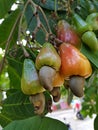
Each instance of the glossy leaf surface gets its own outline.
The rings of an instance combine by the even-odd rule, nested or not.
[[[56,130],[60,130],[60,129],[64,130],[68,130],[66,125],[63,123],[55,119],[54,119],[47,117],[34,116],[34,117],[23,120],[17,121],[15,121],[10,124],[3,129],[4,130],[10,130],[8,129],[13,130],[19,130],[23,129],[24,130],[28,130],[26,129],[31,130],[31,129],[34,130],[32,129],[37,130],[46,130],[47,126],[48,128],[48,130],[52,130],[52,129]],[[37,126],[36,124],[37,122]]]

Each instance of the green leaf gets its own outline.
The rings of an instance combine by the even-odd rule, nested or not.
[[[8,90],[9,86],[9,80],[8,76],[7,67],[5,67],[1,75],[0,76],[0,90]]]
[[[3,94],[0,90],[0,103],[3,99]]]
[[[37,26],[37,22],[36,17],[33,16],[33,8],[32,10],[31,6],[28,5],[26,10],[25,15],[27,23],[27,28],[31,33],[32,36],[32,33],[36,27]],[[45,32],[40,28],[37,32],[35,39],[36,41],[42,44],[45,42]],[[46,27],[44,19],[41,13],[40,14],[40,18],[42,19],[42,23],[44,23],[46,29],[47,25]]]
[[[8,71],[10,80],[10,87],[12,88],[16,88],[20,89],[21,83],[21,77],[20,77],[15,69],[9,65],[8,67]]]
[[[37,22],[36,17],[33,16],[33,8],[32,10],[31,6],[28,5],[26,10],[25,15],[27,23],[27,28],[31,33],[32,36],[32,33],[36,27],[37,26]],[[55,18],[53,18],[55,17],[51,15],[53,14],[49,12],[51,11],[45,10],[44,11],[44,12],[48,21],[50,27],[53,33],[55,32],[55,26],[57,22],[57,19]],[[37,31],[36,35],[35,40],[36,38],[36,41],[42,44],[45,42],[45,38],[46,32],[41,28]],[[39,14],[40,19],[43,25],[48,32],[49,32],[48,28],[46,24],[46,22],[41,12],[38,12]],[[64,15],[65,17],[65,14]]]
[[[98,115],[98,96],[97,94],[96,101],[96,111]]]
[[[53,10],[55,10],[55,1],[53,0],[47,0],[47,1],[43,3],[39,0],[34,0],[35,3],[46,9]],[[56,1],[56,9],[59,9],[60,7]]]
[[[14,47],[11,49],[9,51],[6,57],[8,62],[8,71],[10,82],[10,86],[11,88],[20,89],[21,87],[21,82],[22,70],[23,64],[25,57],[23,50],[20,46],[18,46],[16,47],[18,48]],[[38,52],[35,52],[31,51],[28,47],[27,52],[29,53],[30,57],[30,58],[33,62],[35,59],[37,54],[36,53]]]
[[[94,130],[98,130],[98,115],[97,115],[94,121]]]
[[[90,61],[90,62],[98,68],[98,51],[94,52],[89,49],[89,48],[84,45],[82,45],[81,51]]]
[[[1,124],[3,128],[4,127],[10,123],[11,122],[15,120],[25,119],[26,118],[30,117],[35,116],[33,104],[31,104],[29,100],[29,96],[25,95],[20,91],[15,89],[11,89],[7,91],[7,99],[5,99],[2,105],[2,109],[0,115],[0,126]],[[52,102],[52,100],[50,94],[48,92],[44,92],[45,98],[45,111],[44,109],[43,115],[47,114],[49,108],[48,108],[50,104],[49,104],[51,100],[51,104]]]
[[[93,1],[92,0],[80,0],[77,2],[77,6],[75,12],[77,12],[83,19],[86,19],[87,15],[93,12],[97,12],[98,11],[98,1],[96,2],[96,0]],[[97,4],[96,4],[97,3]]]
[[[16,9],[18,10],[16,10],[9,15],[9,17],[5,18],[5,19],[1,25],[0,26],[0,33],[1,31],[0,36],[0,47],[5,48],[6,44],[8,41],[8,39],[10,43],[11,41],[12,39],[13,41],[15,35],[15,39],[13,42],[15,44],[16,39],[17,41],[16,37],[17,38],[16,34],[18,33],[15,31],[18,26],[18,24],[20,16],[20,10]]]
[[[12,4],[17,0],[0,0],[0,18],[4,18],[4,17],[8,12],[9,11],[10,11]]]
[[[22,64],[19,60],[9,57],[7,57],[8,63],[9,63],[8,66],[8,72],[10,80],[10,86],[13,88],[20,89],[21,85],[21,81],[22,69]]]
[[[15,90],[17,91],[12,94],[10,94],[8,98],[4,100],[2,108],[3,107],[2,111],[1,109],[0,118],[0,123],[2,126],[2,127],[6,126],[6,125],[14,120],[24,119],[35,115],[34,113],[34,109],[32,104],[31,104],[29,100],[29,96],[24,95],[21,91],[19,91]]]
[[[68,130],[66,125],[60,121],[58,120],[47,117],[34,116],[34,117],[23,120],[17,121],[15,121],[10,124],[3,129],[4,130],[22,130],[20,129],[27,130],[48,130],[46,129],[51,130]]]

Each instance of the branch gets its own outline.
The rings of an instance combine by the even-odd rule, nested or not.
[[[46,22],[47,28],[48,26],[49,34],[52,34],[52,32],[49,25],[47,18],[45,14],[40,6],[38,6],[38,8],[41,12]]]
[[[22,47],[24,54],[26,57],[29,57],[29,54],[24,47],[23,44],[20,43],[20,39],[21,29],[23,17],[28,4],[31,2],[28,0],[27,1],[23,9],[22,14],[20,20],[19,25],[18,38],[19,45]]]
[[[5,53],[0,65],[0,73],[1,75],[4,65],[6,56],[10,43],[12,37],[15,29],[19,20],[21,15],[19,15],[16,21],[13,26],[9,36],[7,40],[5,49]]]
[[[27,0],[27,1],[22,12],[19,24],[19,25],[18,38],[19,44],[20,42],[20,36],[22,23],[23,17],[28,4],[29,4],[29,0]]]
[[[48,28],[49,34],[53,33],[52,32],[49,25],[47,18],[44,12],[41,7],[35,4],[32,0],[28,0],[30,4],[31,2],[32,6],[39,10],[40,10],[40,11],[42,14],[46,22],[46,24]]]
[[[18,35],[19,37],[18,39],[20,43],[20,32],[21,32],[21,24],[22,24],[22,19],[23,19],[23,16],[28,4],[31,4],[34,7],[34,15],[33,16],[36,16],[37,19],[37,27],[34,29],[33,33],[32,33],[33,35],[32,36],[34,37],[32,39],[34,39],[35,38],[35,35],[40,28],[42,28],[45,31],[46,34],[46,39],[45,40],[48,41],[49,35],[52,34],[52,31],[51,31],[47,18],[44,12],[40,6],[36,5],[32,0],[27,0],[27,1],[24,7],[23,12],[22,12],[22,15],[20,20],[20,24],[19,24],[19,35]],[[46,25],[47,25],[48,31],[46,29],[45,26],[42,24],[42,22],[40,21],[40,17],[39,18],[38,9],[42,14],[46,22]],[[49,31],[49,32],[48,32]]]
[[[37,25],[34,30],[32,34],[32,40],[34,41],[36,33],[37,33],[40,28],[42,28],[46,35],[46,37],[45,41],[48,41],[49,35],[49,34],[45,27],[40,20],[40,19],[39,15],[36,11],[35,14],[37,21]]]

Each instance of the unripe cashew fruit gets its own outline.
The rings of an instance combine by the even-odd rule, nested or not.
[[[94,13],[89,14],[86,19],[86,22],[90,25],[92,25],[90,26],[94,29],[92,30],[98,30],[98,12],[94,12]]]
[[[39,69],[43,66],[49,66],[53,68],[57,71],[58,71],[61,65],[61,61],[60,57],[57,52],[53,45],[49,43],[44,43],[44,44],[38,55],[37,55],[35,63],[37,70],[41,70]]]
[[[35,65],[36,63],[36,67],[39,72],[39,76],[40,82],[43,86],[43,87],[49,91],[50,91],[52,90],[54,86],[53,85],[53,80],[57,71],[59,71],[61,64],[61,60],[59,55],[54,47],[51,43],[44,43],[43,47],[42,48],[36,58]]]
[[[96,51],[98,51],[98,41],[97,37],[94,32],[90,31],[88,31],[84,33],[81,38],[82,38],[82,40],[91,50],[95,52]]]
[[[40,83],[38,75],[34,64],[32,60],[28,59],[25,59],[24,61],[22,74],[21,83],[21,88],[23,93],[27,95],[30,95],[43,92],[44,90],[45,92],[45,90],[41,84]]]

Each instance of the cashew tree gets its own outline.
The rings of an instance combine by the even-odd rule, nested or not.
[[[52,112],[52,105],[53,101],[58,102],[63,94],[68,96],[68,103],[70,103],[74,95],[79,98],[83,97],[82,109],[82,113],[85,118],[88,114],[92,118],[93,114],[97,114],[94,121],[94,130],[98,129],[98,65],[98,0],[0,0],[0,124],[4,130],[18,130],[22,129],[25,130],[29,129],[40,130],[46,130],[48,126],[48,130],[58,130],[62,129],[67,130],[67,126],[62,122],[52,118],[45,116],[47,113]]]

